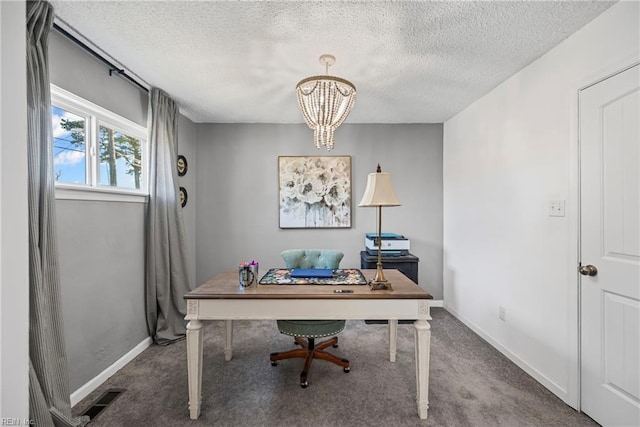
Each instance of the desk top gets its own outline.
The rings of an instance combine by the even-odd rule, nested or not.
[[[345,286],[335,285],[331,286],[313,285],[258,285],[248,288],[240,288],[238,281],[238,270],[231,270],[219,274],[185,295],[184,299],[333,299],[432,299],[431,295],[408,278],[398,270],[384,270],[385,277],[391,282],[393,290],[380,290],[372,291],[368,285],[352,286]],[[361,272],[369,280],[375,277],[376,269],[365,269]],[[353,290],[353,293],[334,293],[334,289],[346,289]]]

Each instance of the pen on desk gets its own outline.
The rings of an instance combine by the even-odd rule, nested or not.
[[[347,290],[338,289],[334,290],[334,293],[353,293],[353,290]]]

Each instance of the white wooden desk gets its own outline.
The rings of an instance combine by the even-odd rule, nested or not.
[[[385,276],[392,283],[393,291],[371,291],[368,286],[286,285],[264,285],[243,289],[238,284],[238,271],[223,272],[184,296],[187,301],[187,349],[190,419],[196,419],[200,416],[202,398],[201,394],[202,384],[203,353],[202,320],[226,320],[225,360],[232,360],[232,320],[305,319],[373,319],[388,320],[390,362],[395,362],[398,320],[415,319],[415,355],[418,417],[426,420],[428,411],[429,358],[430,348],[430,327],[429,294],[397,270],[385,270]],[[367,279],[375,277],[375,270],[361,270]],[[353,293],[333,293],[334,289],[352,289]]]

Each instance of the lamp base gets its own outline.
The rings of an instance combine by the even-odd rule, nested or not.
[[[390,282],[385,280],[386,281],[378,281],[372,280],[368,283],[372,291],[373,290],[393,290]]]
[[[391,284],[385,277],[383,271],[382,256],[382,231],[381,233],[382,225],[382,206],[378,204],[378,235],[376,241],[378,251],[377,264],[377,268],[375,276],[369,283],[371,290],[392,290]],[[379,164],[377,173],[381,172]]]
[[[375,277],[368,283],[372,291],[373,290],[392,290],[391,284],[385,277],[383,271],[382,264],[380,260],[377,265],[377,269]],[[380,252],[379,257],[380,259]]]

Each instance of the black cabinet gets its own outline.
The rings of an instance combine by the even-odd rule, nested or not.
[[[383,255],[381,258],[383,269],[397,269],[410,279],[415,283],[418,284],[418,266],[419,258],[409,253],[406,255]],[[378,257],[377,255],[371,255],[366,251],[360,251],[361,261],[361,269],[376,269]]]
[[[415,283],[418,284],[418,266],[419,258],[409,253],[406,255],[383,255],[381,258],[383,269],[397,269],[410,279]],[[361,269],[377,269],[377,265],[378,255],[371,255],[366,251],[360,251],[361,261]],[[389,323],[385,320],[365,320],[365,324],[384,324]],[[399,324],[410,324],[414,323],[414,320],[400,320]]]

